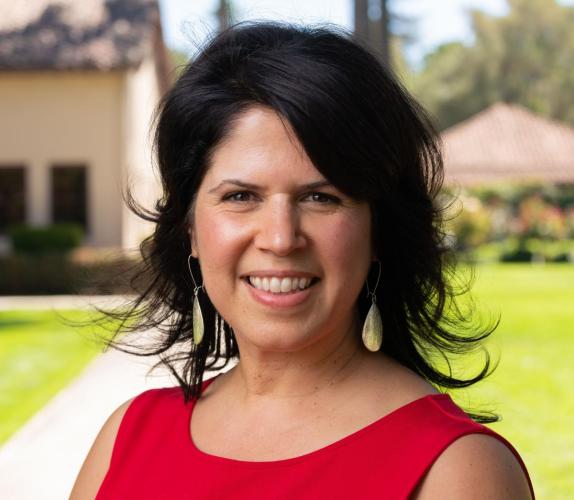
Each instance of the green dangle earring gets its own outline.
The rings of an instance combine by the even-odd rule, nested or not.
[[[190,274],[193,282],[194,288],[194,295],[192,313],[193,321],[192,319],[193,337],[193,341],[195,345],[199,345],[203,339],[204,333],[204,324],[203,317],[200,305],[198,298],[199,291],[204,288],[203,285],[198,286],[193,275],[191,268],[191,261],[192,255],[190,254],[187,261]]]
[[[367,292],[367,296],[371,296],[372,303],[365,320],[362,332],[362,339],[365,346],[369,351],[375,352],[381,349],[383,337],[383,327],[381,315],[379,309],[376,304],[376,292],[379,282],[381,274],[381,264],[378,259],[379,270],[375,286],[373,292],[369,292],[368,277],[366,282]]]

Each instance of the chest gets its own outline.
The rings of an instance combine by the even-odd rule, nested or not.
[[[237,411],[223,411],[217,408],[198,405],[194,410],[190,423],[190,435],[195,447],[202,452],[211,455],[245,461],[272,461],[288,459],[312,453],[336,443],[342,442],[380,420],[385,410],[373,406],[369,409],[348,407],[309,410],[305,412],[254,413],[240,417]]]

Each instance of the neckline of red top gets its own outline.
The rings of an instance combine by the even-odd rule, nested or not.
[[[214,455],[200,450],[195,444],[190,431],[191,427],[191,421],[194,404],[190,404],[186,422],[187,427],[185,430],[188,437],[187,442],[191,452],[200,458],[209,461],[225,465],[253,468],[263,468],[287,466],[294,465],[304,461],[310,460],[322,457],[337,450],[340,447],[350,445],[366,435],[391,423],[407,412],[429,401],[451,400],[450,395],[440,393],[426,395],[397,408],[389,413],[360,429],[334,442],[299,456],[283,459],[267,461],[254,461],[242,460]],[[204,382],[203,391],[216,377]]]

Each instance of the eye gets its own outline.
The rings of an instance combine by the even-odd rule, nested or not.
[[[320,192],[315,192],[307,194],[307,196],[311,201],[322,204],[333,203],[338,203],[341,201],[338,197],[328,194]]]
[[[222,197],[223,201],[242,202],[248,201],[252,201],[253,197],[253,193],[246,191],[238,191],[232,192],[227,194]]]

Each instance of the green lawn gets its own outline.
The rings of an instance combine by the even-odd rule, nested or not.
[[[91,341],[87,331],[64,325],[57,314],[72,320],[87,319],[89,313],[77,311],[56,312],[34,311],[0,312],[0,444],[4,441],[61,389],[69,383],[101,349]]]
[[[464,406],[481,400],[504,419],[489,426],[511,441],[520,452],[529,469],[538,499],[574,499],[574,267],[566,264],[539,266],[516,264],[477,266],[474,294],[481,309],[502,317],[500,325],[487,345],[494,357],[501,359],[498,368],[490,378],[474,387],[461,397],[454,397]]]

